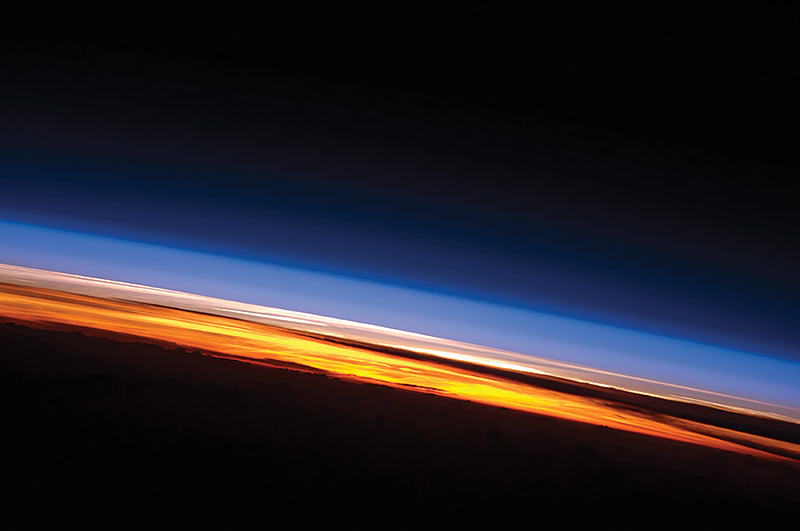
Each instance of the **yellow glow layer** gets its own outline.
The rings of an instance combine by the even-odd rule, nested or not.
[[[141,303],[105,299],[41,288],[0,284],[0,315],[18,320],[86,327],[173,343],[183,347],[258,361],[274,360],[305,365],[342,378],[411,389],[534,413],[754,455],[774,457],[774,455],[714,437],[718,429],[703,425],[701,430],[688,423],[658,421],[653,417],[617,409],[597,400],[540,388],[496,376],[421,360],[409,359],[366,349],[334,344],[298,335],[292,331],[248,321]],[[773,440],[779,448],[800,455],[800,446]]]

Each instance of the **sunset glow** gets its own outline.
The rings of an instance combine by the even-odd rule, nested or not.
[[[207,355],[229,357],[256,363],[296,364],[337,378],[384,385],[462,399],[727,450],[761,456],[777,457],[769,449],[780,450],[779,454],[800,457],[800,446],[661,415],[634,412],[605,401],[537,387],[508,376],[533,372],[524,366],[501,360],[493,365],[507,371],[507,375],[481,371],[475,357],[448,351],[448,342],[442,340],[440,349],[418,346],[423,339],[429,343],[434,339],[398,332],[394,338],[379,340],[381,330],[353,329],[349,337],[344,324],[331,319],[326,334],[325,320],[273,311],[274,325],[255,321],[255,316],[231,303],[225,308],[225,301],[215,301],[217,316],[209,311],[207,298],[196,298],[187,294],[174,294],[173,307],[133,299],[130,292],[147,293],[150,288],[131,285],[129,290],[95,281],[105,289],[102,297],[53,289],[53,282],[69,280],[67,275],[51,275],[51,283],[41,282],[37,285],[30,279],[47,277],[47,273],[13,268],[17,275],[6,274],[5,281],[15,277],[17,283],[0,283],[0,316],[9,320],[36,324],[46,327],[58,326],[78,327],[134,336],[144,341],[165,342],[200,351]],[[428,358],[416,358],[380,349],[393,342],[392,348],[404,348],[410,353],[428,354]],[[434,357],[461,361],[462,365],[437,362]],[[92,282],[75,278],[75,286],[85,288]],[[373,348],[362,346],[371,332]],[[749,442],[766,452],[732,441]],[[348,345],[345,340],[356,340],[359,346]],[[22,272],[28,274],[26,283],[20,280]],[[265,312],[248,312],[261,315]]]

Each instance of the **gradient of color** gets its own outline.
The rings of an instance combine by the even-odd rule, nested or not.
[[[633,390],[777,415],[800,422],[800,364],[778,359],[561,316],[302,269],[6,222],[0,224],[0,262],[143,285],[352,321],[514,352],[562,363],[573,364],[599,371],[592,381]]]
[[[512,373],[553,374],[594,377],[593,371],[518,357],[517,364],[509,363],[510,353],[496,353],[471,346],[389,329],[338,320],[134,285],[4,266],[0,278],[7,284],[0,284],[0,300],[5,317],[46,326],[70,325],[117,333],[204,350],[212,355],[227,355],[240,360],[267,364],[286,363],[295,370],[321,371],[337,378],[380,384],[464,399],[736,452],[771,458],[800,458],[800,445],[668,416],[628,410],[609,402],[541,388],[489,373],[473,370],[482,367],[500,367]],[[418,360],[384,354],[380,349],[387,346],[399,352],[403,350],[429,355],[429,359]],[[467,361],[466,368],[437,363],[437,359]],[[47,284],[56,285],[64,291],[42,288]],[[358,340],[358,347],[348,346],[353,339]],[[70,293],[87,292],[94,296]]]
[[[524,117],[478,112],[413,96],[382,97],[356,87],[342,88],[204,66],[78,53],[63,56],[33,50],[4,65],[0,112],[0,264],[9,284],[18,266],[48,272],[28,286],[72,292],[84,285],[60,273],[139,286],[127,295],[156,288],[173,294],[165,306],[197,313],[199,301],[226,301],[212,315],[281,327],[303,324],[322,334],[336,323],[365,344],[387,344],[387,329],[404,349],[517,371],[530,371],[680,401],[798,422],[800,417],[800,293],[795,207],[780,183],[791,182],[794,174],[666,149],[659,145]],[[178,291],[190,297],[186,306],[176,305]],[[112,294],[76,291],[106,299]]]

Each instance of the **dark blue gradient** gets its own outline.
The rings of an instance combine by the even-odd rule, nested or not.
[[[152,59],[145,55],[76,54],[68,50],[48,54],[26,51],[4,67],[0,117],[0,218],[3,224],[0,252],[7,263],[130,281],[370,322],[566,360],[731,393],[796,404],[800,337],[800,282],[796,200],[782,189],[798,177],[791,169],[709,155],[573,125],[463,107],[429,96],[393,95],[351,86],[292,80],[256,71]],[[294,279],[282,287],[259,280],[258,271],[282,271]],[[749,374],[761,384],[746,383]]]

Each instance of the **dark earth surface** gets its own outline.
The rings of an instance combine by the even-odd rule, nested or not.
[[[551,521],[566,525],[610,521],[623,527],[653,527],[700,522],[713,525],[776,522],[799,514],[800,467],[426,394],[336,380],[328,376],[219,359],[167,345],[156,345],[130,337],[90,337],[78,332],[40,330],[5,322],[0,327],[0,405],[3,439],[4,512],[17,526],[76,523],[101,526],[200,524],[263,527],[306,521],[387,527],[473,526],[508,522],[534,526]]]

